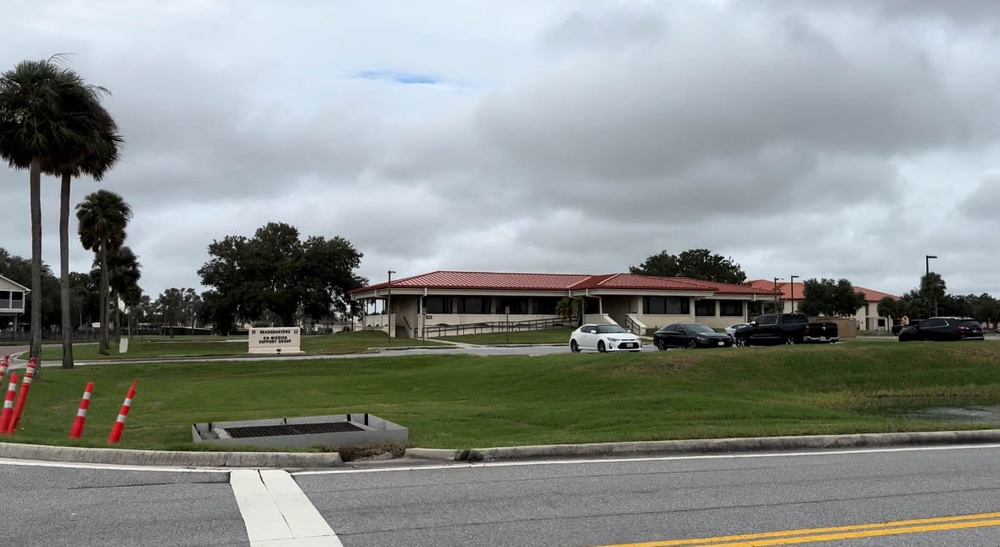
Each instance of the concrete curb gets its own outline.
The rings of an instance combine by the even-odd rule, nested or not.
[[[987,430],[771,437],[576,444],[460,449],[407,448],[404,458],[447,461],[485,462],[540,459],[650,455],[743,453],[803,450],[932,445],[1000,443],[1000,430]],[[197,452],[68,447],[11,443],[0,443],[0,458],[121,465],[191,467],[250,468],[325,468],[346,466],[338,453],[236,452]]]
[[[1000,430],[978,430],[974,431],[957,431],[801,436],[768,437],[609,443],[485,448],[470,449],[454,459],[475,462],[547,458],[602,457],[629,455],[700,454],[780,451],[802,449],[818,449],[956,444],[1000,443]]]
[[[465,450],[443,449],[414,448],[406,448],[404,457],[408,458],[452,461],[463,460],[469,451]]]
[[[271,452],[200,452],[67,447],[10,443],[0,443],[0,458],[120,465],[189,467],[237,467],[300,468],[335,467],[344,465],[339,453],[293,453]]]

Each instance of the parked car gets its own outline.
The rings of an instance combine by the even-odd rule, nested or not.
[[[641,352],[641,339],[620,326],[615,324],[585,324],[573,331],[569,343],[571,351],[578,352],[585,350],[595,350],[599,352],[626,351]]]
[[[750,323],[735,323],[724,328],[725,332],[735,339],[735,331],[740,328],[747,327],[745,326],[750,326]]]
[[[660,351],[672,347],[684,347],[688,348],[709,347],[732,347],[733,339],[729,334],[717,332],[707,325],[700,323],[674,323],[657,330],[654,334],[654,344]]]
[[[910,325],[901,330],[898,337],[900,342],[913,341],[948,341],[971,340],[984,340],[984,333],[978,320],[966,317],[932,317],[921,322],[917,325]]]
[[[785,344],[794,344],[808,342],[816,342],[831,343],[839,341],[839,333],[837,323],[832,321],[821,322],[810,322],[806,315],[798,313],[763,314],[751,321],[750,325],[736,330],[734,343],[738,346]]]

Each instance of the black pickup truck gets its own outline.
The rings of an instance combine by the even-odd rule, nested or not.
[[[838,327],[836,322],[810,322],[805,314],[782,313],[780,314],[765,314],[754,319],[748,326],[738,329],[734,333],[734,345],[739,346],[787,344],[791,344],[817,342],[830,343],[839,341]]]

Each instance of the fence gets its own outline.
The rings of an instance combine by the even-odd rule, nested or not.
[[[31,331],[0,331],[0,345],[26,345],[30,344],[31,338]],[[75,331],[73,337],[74,341],[97,341],[100,337],[99,331],[96,330],[92,331]],[[62,341],[62,333],[57,330],[42,330],[41,337],[43,341]]]
[[[549,318],[524,321],[502,321],[473,323],[458,325],[434,325],[425,327],[425,333],[428,338],[448,336],[457,336],[475,334],[496,333],[519,332],[571,326],[576,326],[577,322],[576,318]]]

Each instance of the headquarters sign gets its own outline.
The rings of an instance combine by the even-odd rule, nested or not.
[[[265,328],[251,328],[249,334],[249,353],[254,354],[298,354],[303,353],[300,349],[300,327],[267,327]]]

